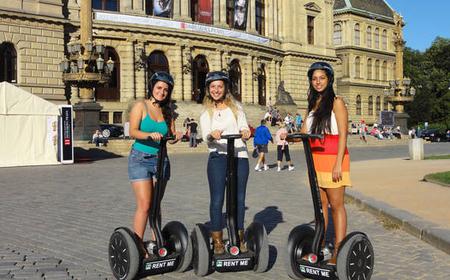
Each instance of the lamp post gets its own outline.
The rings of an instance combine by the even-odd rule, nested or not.
[[[63,73],[62,78],[64,83],[79,88],[80,97],[80,101],[72,107],[75,112],[74,139],[81,140],[90,139],[93,132],[98,129],[99,121],[99,113],[102,108],[94,99],[94,88],[98,85],[108,83],[115,64],[110,58],[106,63],[102,57],[105,50],[105,46],[92,40],[92,0],[84,0],[80,2],[80,36],[79,40],[73,36],[67,46],[67,50],[68,54],[60,64],[60,69]]]

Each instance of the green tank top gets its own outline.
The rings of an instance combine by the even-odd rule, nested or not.
[[[145,118],[141,120],[140,127],[139,129],[144,132],[152,133],[154,132],[158,132],[165,136],[167,135],[168,131],[168,127],[165,121],[158,122],[152,119],[151,118],[148,112],[147,105],[144,103],[147,114]],[[151,154],[157,154],[159,150],[160,146],[159,142],[151,140],[146,140],[136,139],[135,143],[133,144],[133,148],[139,151]]]

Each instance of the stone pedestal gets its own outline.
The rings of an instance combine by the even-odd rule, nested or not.
[[[74,140],[90,140],[96,129],[99,129],[99,113],[103,107],[99,105],[100,104],[93,102],[80,103],[74,104],[73,109],[75,113],[74,128]]]
[[[409,117],[410,116],[406,113],[398,113],[396,112],[394,116],[395,120],[395,127],[400,126],[401,133],[404,135],[408,135],[408,130],[407,121]]]
[[[411,139],[409,142],[409,152],[410,160],[423,160],[424,158],[424,150],[423,139],[421,138],[414,138],[416,139]]]

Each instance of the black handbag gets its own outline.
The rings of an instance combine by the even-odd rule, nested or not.
[[[257,158],[259,155],[258,149],[256,148],[255,147],[252,153],[252,157],[254,158]]]

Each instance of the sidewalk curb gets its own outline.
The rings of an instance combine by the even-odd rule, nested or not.
[[[383,217],[388,219],[393,223],[399,226],[401,229],[419,239],[426,242],[450,255],[450,230],[433,223],[429,222],[406,211],[391,206],[385,203],[366,196],[358,192],[346,189],[346,197],[348,198],[357,205],[378,217]]]

